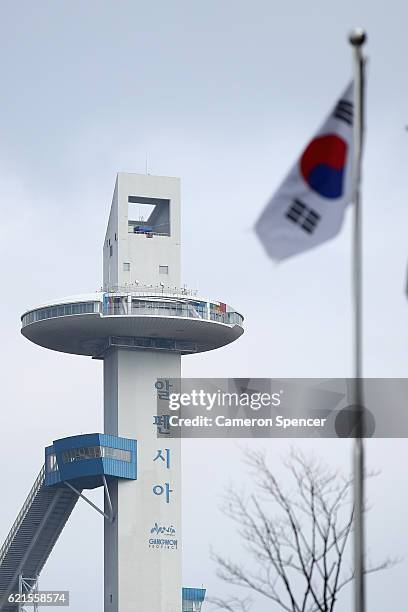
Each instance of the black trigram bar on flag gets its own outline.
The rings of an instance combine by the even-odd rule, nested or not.
[[[339,101],[335,109],[334,113],[334,117],[335,117],[345,122],[351,126],[353,122],[353,103],[344,99]]]
[[[304,203],[297,199],[295,199],[292,204],[287,211],[285,216],[291,221],[299,225],[302,229],[308,233],[313,233],[315,229],[321,218],[321,216],[314,210],[304,204]]]

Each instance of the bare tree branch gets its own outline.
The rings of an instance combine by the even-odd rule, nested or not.
[[[293,449],[284,464],[290,476],[283,486],[268,465],[264,453],[247,451],[245,456],[246,462],[254,476],[255,491],[248,496],[233,489],[227,491],[223,511],[236,525],[246,551],[252,560],[250,569],[215,552],[212,556],[217,566],[217,575],[227,583],[239,587],[271,601],[286,612],[333,612],[341,590],[354,579],[354,572],[345,568],[345,557],[350,535],[353,529],[352,479],[328,467],[314,457],[307,456]],[[234,596],[228,599],[214,598],[210,601],[216,608],[230,612],[250,612],[251,600]],[[367,573],[379,571],[392,567],[398,560],[387,559],[381,563],[366,568]]]

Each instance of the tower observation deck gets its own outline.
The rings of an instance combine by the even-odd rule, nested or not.
[[[109,442],[73,447],[69,438],[68,449],[61,453],[52,451],[53,470],[63,475],[68,473],[64,461],[90,466],[89,459],[96,461],[104,451],[95,449],[111,448],[108,472],[96,464],[85,479],[71,480],[67,477],[46,476],[38,488],[39,496],[47,485],[54,488],[69,487],[69,504],[58,524],[62,527],[74,506],[73,491],[79,496],[83,489],[101,485],[105,487],[104,612],[133,612],[140,609],[155,612],[199,611],[206,592],[202,589],[182,589],[181,570],[181,489],[180,440],[158,438],[154,417],[157,412],[157,379],[179,378],[181,374],[181,356],[207,351],[227,345],[243,334],[243,316],[227,303],[202,296],[182,285],[180,275],[180,182],[175,178],[119,173],[117,179],[103,249],[103,285],[97,292],[51,301],[22,314],[22,334],[37,345],[57,351],[87,356],[104,361],[104,435]],[[134,473],[129,471],[123,454],[132,442],[136,445]],[[14,579],[26,571],[21,561],[17,568],[7,569]],[[52,533],[51,549],[59,534],[58,526]],[[43,553],[40,567],[30,568],[30,572],[40,570],[47,557]],[[0,589],[3,562],[0,555]]]

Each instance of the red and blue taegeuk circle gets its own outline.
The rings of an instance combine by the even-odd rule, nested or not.
[[[323,197],[331,199],[340,198],[343,194],[344,178],[348,146],[344,139],[335,134],[328,134],[314,138],[305,150],[300,161],[300,168],[302,176],[311,189]]]

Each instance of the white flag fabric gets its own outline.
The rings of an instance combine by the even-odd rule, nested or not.
[[[263,211],[255,226],[255,230],[268,255],[275,260],[281,260],[312,248],[330,239],[340,231],[346,206],[350,203],[352,194],[353,122],[353,82],[347,88],[324,123],[271,199]]]

